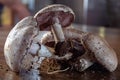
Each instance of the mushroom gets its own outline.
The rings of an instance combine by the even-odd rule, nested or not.
[[[9,67],[14,71],[19,71],[19,68],[20,62],[24,54],[26,54],[28,49],[29,49],[30,46],[32,41],[32,38],[37,35],[38,32],[36,20],[32,17],[30,16],[31,17],[27,17],[22,20],[18,23],[16,25],[10,32],[6,40],[4,48],[4,53],[6,61]]]
[[[46,46],[41,44],[40,44],[35,40],[33,39],[39,34],[39,36],[42,36],[42,32],[41,35],[39,33],[39,29],[38,29],[36,20],[32,17],[30,16],[28,17],[27,17],[22,20],[18,23],[16,25],[10,32],[6,40],[4,48],[4,53],[6,61],[8,65],[11,69],[12,70],[16,72],[18,72],[22,69],[26,69],[27,70],[31,67],[37,67],[35,66],[37,65],[33,66],[32,62],[33,62],[37,59],[41,60],[41,62],[43,58],[44,60],[44,57],[51,57],[53,52],[53,50],[49,50],[51,49]],[[39,59],[39,57],[43,57],[41,58]],[[39,64],[38,68],[40,66]]]
[[[39,25],[41,29],[41,27],[40,23],[42,24],[46,24],[50,22],[48,21],[44,23],[44,21],[42,22],[38,22],[38,18],[43,17],[43,20],[46,19],[45,16],[40,16],[38,17],[36,13],[35,17],[30,16],[25,18],[16,24],[16,25],[10,32],[6,40],[4,48],[4,53],[6,61],[9,67],[14,71],[19,72],[21,68],[22,69],[27,69],[27,70],[32,67],[36,68],[36,62],[35,65],[31,63],[34,62],[35,60],[35,63],[38,59],[40,60],[39,62],[37,68],[39,67],[42,60],[40,59],[44,59],[45,57],[49,57],[58,59],[62,59],[65,57],[60,57],[53,55],[54,51],[54,50],[48,47],[41,43],[39,43],[39,39],[40,41],[41,37],[43,37],[40,32],[38,26]],[[53,12],[54,16],[53,16],[49,16],[51,17],[51,19],[47,18],[52,21],[52,18],[53,17],[56,19],[52,22],[54,22],[55,20],[55,28],[58,26],[61,30],[61,24],[60,26],[57,22],[56,24],[56,20],[59,21],[59,15],[60,16],[63,14],[64,14],[61,20],[62,20],[64,21],[61,21],[62,26],[66,27],[66,26],[70,25],[73,17],[72,10],[69,8],[65,6],[61,5],[54,5],[50,7],[47,7],[44,11],[44,9],[40,11],[41,15],[44,14],[42,15],[46,14],[41,12],[47,11],[49,14],[49,10]],[[64,15],[66,18],[65,21],[63,19]],[[57,34],[58,35],[61,37],[61,35]],[[69,57],[67,54],[66,57]],[[57,10],[58,12],[58,14],[56,12]],[[50,24],[51,26],[53,25],[51,24]],[[59,8],[58,10],[56,9]],[[50,14],[49,15],[53,15],[51,14]],[[66,15],[68,16],[67,18]],[[60,39],[61,40],[64,38]],[[45,25],[44,27],[46,27]]]
[[[74,65],[73,65],[79,72],[80,70],[80,72],[85,70],[91,66],[95,63],[99,63],[101,65],[109,71],[112,72],[116,69],[118,64],[118,60],[115,52],[110,46],[105,39],[102,38],[96,35],[90,33],[79,31],[81,30],[77,30],[73,28],[68,28],[70,29],[64,29],[63,32],[65,36],[66,39],[77,38],[81,39],[81,41],[83,45],[86,50],[86,52],[81,56],[79,56],[76,62],[78,62]],[[50,35],[45,36],[42,40],[41,38],[41,42],[45,44],[46,42],[53,41],[52,37],[51,39],[50,37],[52,36],[48,33],[45,33]]]
[[[74,12],[68,7],[64,5],[56,4],[58,5],[52,5],[44,8],[36,13],[34,17],[35,18],[37,22],[39,27],[40,27],[40,30],[45,30],[46,28],[51,29],[52,33],[53,33],[54,37],[56,43],[59,42],[65,41],[65,38],[63,32],[62,27],[67,27],[73,22],[74,18]]]
[[[115,52],[106,41],[102,38],[96,35],[90,34],[88,34],[88,36],[87,34],[83,40],[84,45],[86,46],[89,51],[84,54],[84,55],[79,58],[80,64],[81,65],[79,65],[81,69],[79,70],[82,71],[83,71],[89,67],[94,63],[98,63],[100,64],[109,71],[112,72],[115,70],[118,64],[118,62],[117,57]]]
[[[44,44],[48,43],[46,42],[56,41],[56,43],[59,42],[66,41],[69,39],[75,38],[80,39],[81,42],[86,51],[83,55],[77,57],[76,61],[74,62],[77,63],[73,65],[77,70],[82,71],[86,70],[88,68],[96,62],[100,64],[105,68],[111,72],[115,70],[118,64],[118,62],[117,57],[115,52],[109,45],[106,41],[98,36],[85,32],[80,31],[73,28],[62,28],[62,26],[65,27],[69,26],[73,20],[74,18],[74,14],[71,9],[65,6],[61,5],[52,5],[52,6],[45,8],[39,11],[34,17],[30,16],[25,18],[16,24],[16,25],[10,32],[6,40],[4,48],[4,53],[6,61],[9,67],[14,71],[18,72],[22,70],[37,69],[41,66],[42,61],[46,59],[46,58],[49,59],[61,60],[66,59],[64,60],[68,61],[72,58],[73,54],[73,53],[70,52],[63,56],[59,56],[54,54],[55,51],[54,48],[51,48]],[[51,31],[40,31],[41,30],[46,30],[46,28],[51,29]],[[59,31],[57,28],[58,26],[61,30],[59,36]],[[56,40],[54,39],[55,37],[56,39]],[[48,27],[51,26],[53,27]]]

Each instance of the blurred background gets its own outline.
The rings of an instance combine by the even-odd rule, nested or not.
[[[76,17],[74,22],[75,24],[95,26],[97,27],[102,26],[107,27],[120,28],[120,0],[0,0],[0,27],[13,27],[18,21],[27,16],[32,15],[33,15],[38,11],[44,7],[51,4],[63,4],[68,6],[72,8],[75,13]],[[12,8],[11,6],[12,4]]]

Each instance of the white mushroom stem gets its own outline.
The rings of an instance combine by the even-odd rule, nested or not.
[[[79,67],[80,65],[79,70],[80,71],[84,71],[85,70],[94,64],[95,62],[94,56],[91,55],[91,53],[85,53],[84,55],[79,58],[79,63],[80,61]]]
[[[54,19],[55,23],[55,24],[51,26],[51,29],[56,43],[59,42],[61,42],[65,40],[65,38],[62,28],[61,24],[59,23],[59,19],[55,17]]]
[[[42,45],[40,45],[36,43],[32,43],[30,49],[28,50],[30,54],[31,53],[33,55],[37,55],[41,57],[45,57],[52,58],[59,60],[67,59],[65,60],[67,60],[71,58],[72,54],[73,53],[68,53],[64,56],[60,57],[56,55],[54,55],[54,51],[55,53],[54,49],[41,44]]]

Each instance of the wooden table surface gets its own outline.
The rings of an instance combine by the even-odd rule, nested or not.
[[[0,28],[0,80],[120,80],[120,64],[118,65],[117,69],[113,72],[112,73],[105,71],[101,69],[96,69],[92,68],[92,67],[83,72],[79,73],[80,72],[66,72],[49,75],[47,74],[40,74],[40,75],[32,73],[24,74],[24,73],[20,75],[20,74],[12,72],[7,66],[4,58],[3,48],[5,40],[9,32],[9,29],[6,29]],[[120,63],[120,29],[110,28],[98,27],[82,26],[75,25],[75,29],[76,27],[77,29],[85,31],[94,33],[99,35],[106,39],[111,46],[113,47],[117,54],[119,62]]]

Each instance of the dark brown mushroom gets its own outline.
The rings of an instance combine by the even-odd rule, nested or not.
[[[62,27],[67,27],[73,22],[74,18],[74,12],[68,7],[64,5],[56,4],[58,5],[52,5],[44,8],[35,14],[34,18],[35,18],[37,22],[40,29],[40,30],[44,30],[48,29],[51,30],[54,36],[55,41],[56,43],[60,41],[60,42],[65,40],[65,38],[63,32]]]
[[[68,28],[70,29],[64,29],[63,31],[66,39],[77,38],[81,39],[82,44],[86,50],[86,51],[83,55],[78,57],[79,58],[75,59],[79,61],[75,61],[76,63],[74,66],[77,70],[82,71],[86,70],[88,68],[94,64],[95,63],[97,63],[101,65],[109,71],[112,72],[116,69],[118,64],[118,60],[115,52],[110,46],[105,39],[102,38],[96,35],[89,33],[80,31],[73,28]],[[47,34],[50,34],[45,37],[41,39],[41,42],[45,44],[46,42],[53,41],[52,36],[51,37],[50,33]]]

